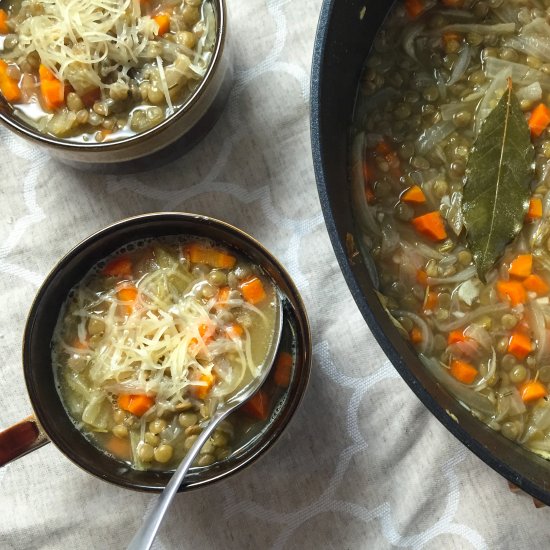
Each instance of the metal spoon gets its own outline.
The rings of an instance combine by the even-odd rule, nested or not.
[[[129,545],[127,550],[147,550],[151,547],[165,514],[169,507],[196,456],[220,422],[252,396],[262,385],[270,371],[275,359],[280,342],[283,324],[283,298],[275,291],[275,306],[276,310],[273,337],[264,361],[259,368],[259,375],[255,377],[246,385],[238,390],[217,407],[208,424],[201,433],[176,470],[142,525],[138,530]]]

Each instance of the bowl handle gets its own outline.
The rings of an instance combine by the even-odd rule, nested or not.
[[[41,447],[47,443],[49,443],[49,439],[34,416],[32,415],[3,431],[0,431],[0,468],[13,460],[23,456],[32,451]]]

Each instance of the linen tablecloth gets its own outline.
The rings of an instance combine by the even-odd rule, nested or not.
[[[541,548],[550,546],[550,510],[536,510],[528,497],[511,494],[505,481],[454,439],[424,407],[397,375],[368,330],[349,293],[339,269],[326,232],[315,187],[309,139],[309,76],[312,47],[321,0],[229,0],[231,37],[235,55],[236,81],[225,113],[205,140],[188,155],[163,168],[134,176],[101,176],[70,169],[0,128],[0,355],[0,427],[6,427],[31,413],[21,367],[21,342],[26,316],[38,286],[57,260],[82,238],[121,218],[150,211],[177,210],[212,215],[241,227],[264,243],[287,267],[303,295],[310,316],[314,341],[314,362],[310,385],[304,400],[289,427],[269,454],[239,475],[205,489],[178,496],[153,548],[224,549],[418,548],[429,549]],[[124,549],[155,496],[127,491],[91,477],[65,458],[52,444],[0,470],[0,549]]]

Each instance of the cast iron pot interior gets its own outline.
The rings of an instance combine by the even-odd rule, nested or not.
[[[513,483],[550,506],[550,466],[549,462],[511,442],[476,419],[430,376],[417,357],[413,349],[399,334],[390,321],[374,292],[374,288],[365,265],[358,257],[351,262],[346,251],[346,237],[354,234],[347,166],[348,168],[349,131],[358,82],[362,67],[377,30],[381,25],[393,2],[380,0],[375,1],[351,0],[344,2],[325,0],[322,7],[315,44],[312,72],[311,129],[314,163],[319,195],[329,234],[344,277],[361,312],[376,339],[399,373],[423,403],[442,423],[451,432],[486,463]]]
[[[51,361],[51,340],[60,309],[70,289],[99,261],[126,244],[153,237],[177,235],[189,235],[207,237],[241,251],[270,275],[285,296],[285,325],[291,325],[295,343],[296,369],[284,403],[280,403],[267,427],[248,445],[236,451],[233,456],[208,468],[191,471],[186,480],[185,489],[197,487],[234,473],[260,456],[280,435],[295,411],[306,387],[311,361],[311,344],[308,320],[299,294],[286,272],[268,252],[249,236],[228,224],[194,214],[162,213],[130,218],[100,231],[79,244],[63,258],[50,274],[39,291],[32,306],[25,331],[23,351],[24,373],[28,391],[38,420],[54,444],[71,460],[89,472],[105,480],[128,488],[147,491],[158,491],[163,489],[170,477],[169,473],[134,470],[121,462],[109,457],[91,444],[73,424],[63,406],[56,388]]]

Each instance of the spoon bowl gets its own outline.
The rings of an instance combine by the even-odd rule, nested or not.
[[[179,490],[189,469],[200,450],[218,425],[232,412],[254,395],[260,388],[266,379],[274,363],[280,343],[283,327],[283,299],[278,290],[274,293],[275,307],[275,314],[274,331],[267,354],[262,364],[258,366],[258,372],[249,382],[238,388],[230,396],[217,406],[210,420],[177,468],[142,525],[135,535],[127,550],[146,550],[150,548],[166,513],[173,499]]]

